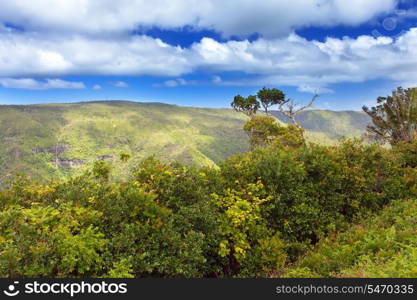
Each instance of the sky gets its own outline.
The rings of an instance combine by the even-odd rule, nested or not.
[[[30,0],[0,1],[0,104],[22,104],[103,100],[128,100],[144,102],[161,102],[187,106],[208,107],[229,107],[234,96],[255,94],[261,87],[280,88],[290,98],[301,104],[309,101],[315,92],[320,95],[315,104],[314,109],[347,110],[360,110],[363,105],[373,106],[378,96],[385,96],[398,86],[417,87],[417,0],[182,0]]]

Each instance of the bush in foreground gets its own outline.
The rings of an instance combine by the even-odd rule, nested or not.
[[[289,144],[278,138],[267,147],[255,148],[250,152],[235,156],[224,162],[219,169],[188,167],[175,163],[166,165],[150,157],[135,168],[126,182],[109,182],[111,167],[98,162],[91,171],[69,180],[41,185],[24,178],[18,178],[0,193],[0,277],[260,277],[285,273],[289,276],[360,276],[377,275],[377,266],[384,264],[387,273],[402,276],[413,275],[414,250],[395,248],[394,244],[386,244],[392,236],[392,229],[369,231],[363,230],[367,240],[358,248],[353,244],[348,255],[341,241],[325,248],[336,232],[342,231],[360,218],[377,212],[395,199],[414,197],[416,189],[416,176],[409,148],[403,147],[392,150],[376,145],[363,145],[359,141],[345,140],[337,146],[329,147],[303,143]],[[411,230],[413,222],[407,223],[399,226],[409,226],[398,243],[412,243]],[[302,259],[318,242],[320,251]],[[385,260],[390,256],[394,257],[398,266]],[[406,265],[405,271],[395,273],[399,265]],[[297,268],[287,269],[297,261]],[[334,251],[333,256],[326,256],[330,250]],[[361,262],[352,261],[360,256]],[[382,251],[387,246],[391,251]]]

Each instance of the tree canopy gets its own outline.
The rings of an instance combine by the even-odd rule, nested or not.
[[[257,96],[260,102],[260,103],[264,109],[266,114],[268,114],[268,108],[274,105],[281,105],[289,101],[285,99],[285,94],[280,90],[275,88],[271,89],[268,89],[264,87],[262,89],[258,91]]]
[[[250,117],[251,116],[255,115],[258,110],[259,110],[260,106],[259,102],[257,101],[256,96],[251,95],[247,97],[243,97],[240,95],[236,95],[238,96],[235,96],[233,101],[231,105],[236,111],[241,112]]]
[[[396,144],[400,142],[410,143],[412,141],[417,137],[417,89],[415,88],[404,89],[400,87],[393,91],[391,96],[377,98],[377,106],[369,108],[365,106],[363,108],[364,112],[371,116],[372,124],[368,126],[367,130],[369,139],[381,142],[388,142],[391,144]]]

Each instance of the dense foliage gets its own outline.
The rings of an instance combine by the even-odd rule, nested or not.
[[[327,147],[304,142],[291,144],[280,138],[266,146],[230,158],[217,168],[201,167],[187,167],[178,163],[163,163],[152,157],[137,165],[124,183],[111,181],[111,169],[105,162],[97,162],[91,170],[82,175],[66,180],[39,184],[25,177],[14,179],[0,194],[0,277],[37,276],[54,277],[236,277],[278,276],[305,273],[330,277],[336,272],[351,275],[357,274],[354,267],[342,272],[340,267],[311,267],[311,263],[300,261],[292,273],[287,270],[316,245],[326,245],[326,241],[337,231],[344,230],[360,218],[377,212],[395,199],[412,199],[417,191],[415,165],[415,159],[410,154],[413,150],[412,145],[400,146],[392,150],[376,145],[365,145],[355,140],[344,140],[337,146]],[[280,136],[291,135],[290,128]],[[364,250],[362,263],[368,253]]]
[[[377,106],[370,108],[364,106],[363,109],[371,118],[372,124],[367,127],[369,137],[377,141],[388,142],[392,144],[396,144],[400,142],[404,142],[408,143],[417,138],[417,88],[412,88],[404,89],[400,87],[392,92],[392,96],[382,97],[378,97],[377,102]]]
[[[260,104],[257,99],[256,96],[252,95],[248,96],[249,97],[244,97],[240,95],[236,95],[233,100],[231,104],[232,108],[237,112],[241,112],[250,117],[256,114],[260,107]]]
[[[293,266],[289,266],[281,276],[290,277],[386,277],[394,278],[401,277],[417,278],[417,237],[415,233],[416,227],[417,203],[416,199],[396,200],[376,216],[369,217],[345,232],[338,234],[331,234],[320,242],[314,250],[309,253]]]
[[[276,144],[287,145],[287,146],[292,145],[295,147],[302,145],[305,141],[303,136],[304,130],[299,128],[292,124],[284,126],[277,121],[274,117],[270,116],[254,116],[249,119],[243,128],[248,135],[250,144],[252,149],[259,147],[263,147],[268,146],[274,143]]]

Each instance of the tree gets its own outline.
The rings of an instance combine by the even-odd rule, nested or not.
[[[312,106],[318,96],[317,93],[307,105],[300,107],[291,99],[285,99],[285,95],[280,89],[267,89],[265,87],[258,91],[257,96],[250,95],[246,98],[239,95],[235,96],[231,106],[237,111],[245,114],[251,118],[244,126],[244,130],[249,136],[252,149],[256,147],[263,147],[269,145],[274,141],[285,145],[289,144],[300,145],[304,143],[304,131],[302,127],[295,117],[297,113]],[[268,115],[268,108],[274,105],[278,105],[279,109],[283,115],[287,116],[294,124],[286,128],[277,123],[275,118]],[[266,116],[256,116],[256,113],[261,106],[265,109]],[[295,137],[296,142],[292,143],[288,143],[288,136]]]
[[[363,108],[364,112],[371,116],[372,124],[367,127],[367,136],[374,141],[383,142],[388,142],[393,145],[397,144],[400,142],[411,143],[417,136],[417,88],[404,89],[400,87],[393,91],[391,96],[377,98],[377,106],[369,108],[365,106]]]
[[[320,96],[317,94],[315,94],[309,103],[305,105],[300,107],[293,99],[288,99],[284,101],[283,101],[279,104],[279,108],[280,112],[291,120],[294,125],[300,129],[302,128],[301,124],[296,120],[296,115],[302,111],[308,108],[312,108],[314,101]]]
[[[258,91],[257,96],[261,104],[264,109],[266,114],[268,114],[268,108],[274,105],[278,105],[282,104],[286,102],[285,98],[285,94],[280,90],[275,88],[273,89],[267,89],[265,87]]]
[[[260,107],[260,105],[258,101],[255,96],[251,95],[247,97],[243,97],[239,95],[235,96],[233,101],[231,105],[235,111],[241,112],[250,117],[256,114]]]
[[[284,132],[284,127],[280,125],[274,117],[268,116],[254,116],[244,125],[243,130],[248,134],[251,147],[253,149],[257,147],[261,147],[268,146],[274,140]]]
[[[291,147],[295,148],[299,147],[305,143],[303,136],[304,130],[297,127],[291,124],[284,126],[279,123],[276,118],[269,116],[253,116],[243,127],[244,131],[248,134],[251,147],[251,149],[255,149],[257,147],[266,147],[272,145],[272,144],[284,147]]]

